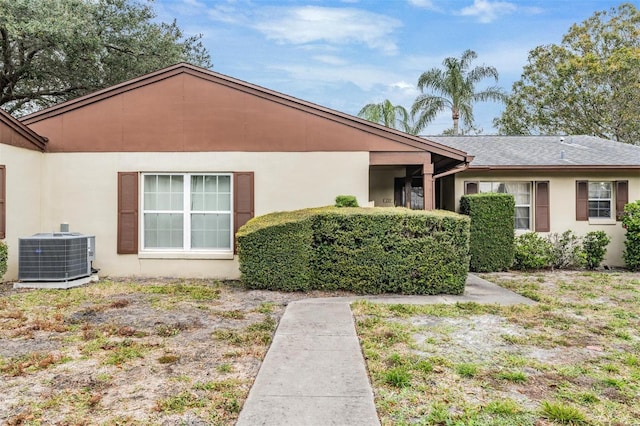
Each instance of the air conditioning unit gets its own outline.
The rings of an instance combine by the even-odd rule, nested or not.
[[[95,258],[95,236],[89,236],[78,233],[61,232],[59,233],[40,233],[29,237],[19,238],[19,266],[18,277],[20,281],[67,281],[90,276],[92,272],[92,262]]]

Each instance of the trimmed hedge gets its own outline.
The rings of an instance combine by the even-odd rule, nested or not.
[[[470,270],[480,272],[495,272],[509,269],[512,265],[514,260],[514,229],[515,203],[513,195],[498,193],[480,193],[461,197],[460,206],[461,213],[469,216],[471,220],[470,233]]]
[[[278,290],[346,290],[364,294],[394,293],[415,294],[462,294],[469,265],[469,219],[456,213],[415,211],[402,208],[342,208],[328,207],[283,213],[276,213],[251,219],[238,233],[238,249],[242,279],[248,287]]]
[[[7,270],[8,252],[8,248],[5,242],[4,241],[0,241],[0,283],[2,279]]]

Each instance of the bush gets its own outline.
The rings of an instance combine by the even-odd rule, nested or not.
[[[338,207],[359,207],[357,201],[356,197],[351,195],[337,195],[335,201],[335,206]]]
[[[624,213],[622,219],[623,226],[626,231],[625,248],[623,254],[623,258],[627,267],[628,268],[634,271],[640,270],[640,199],[632,203],[627,204],[624,208]]]
[[[437,294],[442,293],[459,294],[463,292],[469,264],[469,219],[454,213],[414,211],[402,208],[352,208],[348,209],[330,207],[285,213],[277,213],[252,219],[237,232],[242,278],[248,287],[284,290],[308,290],[312,289],[343,290],[372,294],[392,292],[410,294]]]
[[[462,196],[460,205],[461,213],[469,215],[471,220],[470,233],[470,270],[480,272],[492,272],[505,270],[511,267],[514,257],[514,227],[515,205],[513,196],[509,194],[485,193]]]
[[[586,267],[589,269],[596,269],[603,260],[606,253],[606,246],[610,243],[610,239],[604,231],[591,231],[584,236],[582,246],[585,256]]]
[[[585,261],[585,257],[581,248],[580,239],[573,231],[568,230],[561,234],[554,233],[549,235],[547,238],[550,244],[550,262],[552,268],[561,269],[580,267],[584,266]]]
[[[513,268],[522,270],[533,269],[544,269],[550,267],[552,262],[552,254],[553,246],[550,241],[540,236],[534,232],[529,232],[518,236],[515,240],[515,250]]]
[[[8,252],[8,248],[5,242],[4,241],[0,241],[0,281],[2,278],[7,270]]]

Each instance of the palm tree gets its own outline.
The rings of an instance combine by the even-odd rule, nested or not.
[[[406,109],[399,105],[394,105],[386,98],[382,103],[371,103],[366,105],[359,111],[358,116],[365,119],[385,126],[386,127],[397,129],[408,133],[415,134],[414,130],[409,121],[410,116]]]
[[[433,68],[423,73],[418,80],[418,87],[422,92],[426,88],[431,89],[432,94],[421,93],[415,100],[411,110],[412,117],[419,113],[419,117],[415,123],[416,133],[420,131],[441,112],[448,108],[452,111],[453,126],[452,133],[455,135],[459,134],[459,120],[462,116],[464,124],[473,125],[473,103],[488,100],[503,101],[505,97],[503,90],[497,86],[492,86],[480,92],[475,92],[475,85],[484,78],[491,77],[498,82],[498,72],[493,66],[477,66],[469,71],[470,63],[478,56],[473,50],[466,50],[460,58],[447,57],[443,62],[445,70]]]

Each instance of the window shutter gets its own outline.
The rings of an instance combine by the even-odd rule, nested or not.
[[[474,181],[465,181],[464,184],[464,193],[465,195],[476,194],[479,192],[479,183]]]
[[[138,254],[138,172],[118,172],[118,209],[117,254]]]
[[[535,225],[534,230],[537,232],[550,232],[550,224],[549,181],[544,181],[542,182],[535,182]]]
[[[4,239],[6,236],[6,169],[4,165],[0,165],[0,239]]]
[[[236,172],[234,175],[234,236],[238,229],[254,216],[254,172]],[[236,250],[234,244],[234,251]]]
[[[576,221],[587,221],[589,217],[588,216],[588,181],[576,181]]]
[[[625,204],[628,204],[628,181],[616,181],[615,184],[616,209],[616,220],[621,222],[624,211]]]

